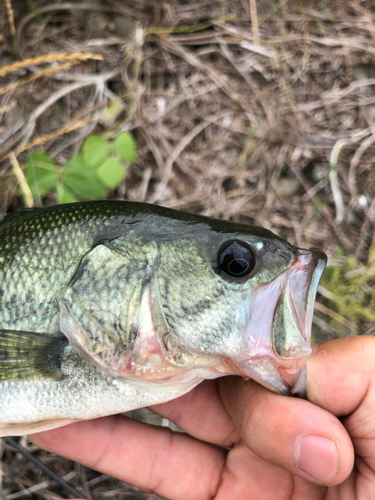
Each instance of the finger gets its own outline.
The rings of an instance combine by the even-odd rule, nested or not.
[[[226,455],[226,450],[212,446],[180,433],[174,433],[168,429],[149,425],[118,415],[80,422],[60,428],[29,436],[31,441],[42,448],[53,452],[134,485],[145,491],[152,492],[171,498],[183,498],[187,500],[201,498],[212,498],[218,486]]]
[[[371,336],[360,336],[358,337],[350,337],[323,343],[317,346],[313,356],[309,357],[307,363],[308,375],[306,393],[306,397],[315,404],[321,406],[337,416],[348,415],[357,409],[365,397],[375,373],[375,338]]]
[[[239,433],[223,403],[218,390],[218,380],[207,380],[200,384],[190,392],[172,401],[150,407],[150,409],[159,415],[171,420],[184,431],[197,438],[205,441],[230,447],[240,439]]]
[[[307,481],[262,459],[254,453],[242,442],[232,448],[227,458],[226,467],[221,479],[217,500],[221,499],[266,500],[264,499],[287,500],[295,499],[304,500],[324,500],[327,488]]]
[[[375,489],[375,452],[374,448],[375,436],[375,337],[362,336],[342,339],[324,343],[318,346],[308,365],[308,374],[307,397],[316,404],[327,409],[338,416],[349,415],[341,420],[350,434],[358,458],[356,462],[357,470],[364,481],[358,481],[364,487]]]
[[[325,410],[314,405],[308,401],[294,398],[289,398],[274,394],[252,381],[244,382],[241,378],[221,379],[219,387],[223,401],[238,428],[240,435],[250,450],[263,459],[280,467],[300,477],[321,485],[336,485],[345,480],[352,470],[354,458],[352,443],[344,427],[337,418]]]

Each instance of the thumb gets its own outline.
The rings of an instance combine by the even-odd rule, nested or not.
[[[358,475],[357,492],[359,498],[365,498],[368,491],[374,491],[375,485],[375,421],[374,417],[375,409],[375,337],[362,336],[342,339],[325,343],[318,346],[316,353],[310,359],[308,365],[308,374],[307,397],[312,402],[340,417],[352,441],[356,455],[356,471]]]
[[[238,377],[225,377],[218,383],[223,402],[236,425],[242,440],[251,451],[261,458],[309,481],[324,485],[336,485],[345,480],[351,472],[354,460],[353,447],[345,428],[334,415],[306,400],[281,396],[273,393],[253,381],[245,382]]]
[[[350,337],[326,342],[318,345],[314,354],[308,358],[307,363],[308,374],[306,392],[306,399],[340,417],[351,414],[360,407],[369,391],[370,386],[375,374],[375,338],[371,336],[360,336],[358,337]]]

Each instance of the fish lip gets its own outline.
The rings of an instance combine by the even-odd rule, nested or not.
[[[313,256],[316,263],[311,276],[309,285],[307,302],[306,306],[305,327],[309,329],[309,341],[311,338],[311,331],[315,301],[319,282],[327,263],[327,256],[324,252],[319,249],[313,247],[308,250]]]
[[[313,247],[308,250],[302,249],[298,249],[295,259],[290,270],[290,276],[289,280],[290,288],[290,295],[293,306],[296,322],[300,325],[300,330],[306,342],[310,343],[314,307],[318,284],[327,262],[327,255],[319,249]],[[302,285],[306,287],[306,295],[302,296],[298,294],[299,282],[296,288],[296,278],[300,281]]]

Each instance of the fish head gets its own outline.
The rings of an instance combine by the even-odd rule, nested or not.
[[[253,379],[277,393],[304,395],[306,379],[306,359],[311,353],[311,329],[315,297],[319,280],[326,263],[326,255],[318,249],[305,250],[297,248],[266,230],[257,228],[240,232],[214,235],[202,246],[193,241],[185,242],[184,265],[180,260],[181,278],[172,257],[173,252],[166,250],[168,262],[161,258],[161,266],[167,273],[167,267],[174,269],[173,278],[161,283],[163,305],[165,316],[170,327],[169,341],[172,346],[166,351],[185,359],[188,365],[209,366],[204,373],[204,378],[210,378],[209,369],[216,376],[234,374]],[[178,347],[190,355],[181,355]]]
[[[262,281],[252,289],[249,309],[242,308],[246,319],[243,328],[242,342],[237,338],[238,351],[232,348],[233,352],[224,363],[215,368],[224,372],[241,375],[245,378],[252,378],[273,391],[282,394],[295,394],[304,397],[306,381],[306,359],[311,353],[311,330],[315,297],[319,280],[326,264],[326,257],[319,249],[293,249],[293,254],[286,269],[282,270],[278,276],[268,281]]]
[[[151,218],[149,222],[142,225],[142,232],[123,235],[98,245],[84,257],[60,299],[60,327],[72,344],[93,362],[117,379],[164,385],[196,383],[201,380],[233,374],[253,379],[277,393],[303,395],[306,381],[306,359],[311,353],[310,341],[313,310],[318,283],[326,262],[324,253],[316,249],[299,249],[265,229],[202,218],[194,221],[169,220],[165,222]]]

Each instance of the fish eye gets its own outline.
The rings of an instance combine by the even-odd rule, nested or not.
[[[237,240],[232,240],[224,243],[220,248],[217,257],[218,266],[223,272],[232,277],[241,278],[251,273],[255,266],[256,260],[253,250],[244,242]]]

